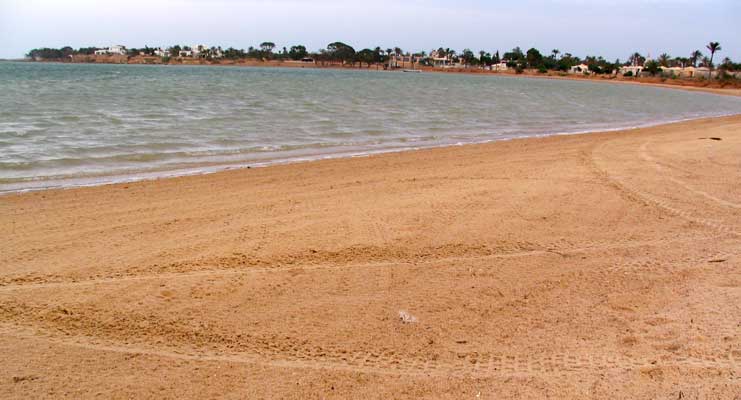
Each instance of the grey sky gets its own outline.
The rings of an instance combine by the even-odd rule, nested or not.
[[[634,51],[654,56],[663,52],[676,56],[687,56],[694,49],[705,51],[705,44],[711,40],[721,42],[723,49],[716,57],[728,57],[741,62],[741,0],[623,0],[619,2],[583,0],[522,1],[370,0],[366,1],[338,0],[303,1],[299,0],[126,0],[0,0],[0,58],[18,58],[34,47],[75,47],[123,44],[131,47],[203,44],[246,48],[264,41],[274,41],[279,47],[303,44],[313,51],[339,39],[358,48],[380,46],[384,48],[398,46],[406,50],[429,50],[442,46],[461,50],[465,47],[490,51],[535,47],[547,52],[554,48],[577,55],[602,55],[609,59],[625,59]]]

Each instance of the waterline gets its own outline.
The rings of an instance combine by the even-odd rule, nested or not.
[[[522,80],[488,76],[432,74],[394,74],[371,71],[297,70],[258,68],[186,67],[9,63],[0,65],[0,185],[0,192],[93,185],[213,172],[226,169],[352,156],[527,137],[620,130],[692,119],[741,113],[741,99],[661,88],[553,80]]]

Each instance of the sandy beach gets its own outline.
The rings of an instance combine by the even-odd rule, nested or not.
[[[143,398],[547,398],[654,399],[739,398],[741,388],[741,115],[617,132],[526,139],[220,172],[215,174],[74,189],[0,196],[0,397]]]

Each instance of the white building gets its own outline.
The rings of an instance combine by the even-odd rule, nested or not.
[[[641,66],[624,66],[619,69],[619,73],[620,75],[624,75],[630,73],[630,75],[635,76],[639,76],[644,68]]]
[[[223,54],[222,50],[218,47],[211,47],[211,51],[210,54],[212,58],[223,58],[224,55]]]
[[[451,66],[453,63],[453,57],[449,54],[441,53],[436,50],[432,50],[430,53],[430,58],[434,67],[445,68]]]
[[[118,45],[114,45],[107,48],[98,50],[95,51],[95,55],[127,55],[127,51],[125,47],[126,46]]]
[[[448,57],[432,57],[431,59],[434,67],[438,67],[443,68],[451,66],[453,63],[452,59]]]
[[[716,70],[712,71],[706,67],[694,67],[690,66],[688,67],[660,67],[661,75],[668,77],[673,76],[679,78],[704,78],[708,79],[711,77],[717,77],[718,71]],[[630,75],[638,77],[646,74],[643,66],[622,66],[619,71],[620,76],[629,73],[633,73]]]
[[[582,64],[577,65],[570,68],[569,73],[573,74],[577,74],[590,73],[588,66],[588,65],[582,63]]]
[[[195,57],[199,57],[199,55],[209,49],[208,48],[208,47],[204,45],[193,45],[192,47],[191,45],[192,52],[192,56]]]
[[[408,54],[406,55],[401,55],[391,54],[389,61],[389,68],[407,68],[414,65],[416,63],[420,63],[422,60],[421,56]]]
[[[190,47],[186,46],[180,51],[178,55],[181,57],[191,57],[195,58],[199,56],[203,51],[209,49],[204,45],[194,45]]]
[[[160,48],[154,50],[154,54],[155,56],[164,57],[168,57],[170,56],[170,52],[167,50]]]
[[[717,71],[711,71],[711,69],[707,67],[688,67],[684,68],[681,74],[683,77],[696,78],[704,78],[709,79],[709,78],[717,76]]]
[[[223,54],[222,50],[216,47],[210,47],[200,44],[202,45],[194,45],[189,48],[189,50],[184,50],[180,51],[179,56],[182,57],[190,57],[197,58],[201,57],[222,58]]]
[[[501,59],[499,63],[494,64],[491,66],[491,70],[496,71],[504,71],[508,70],[508,65],[507,67],[508,60]]]

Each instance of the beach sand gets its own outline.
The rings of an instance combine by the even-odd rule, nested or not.
[[[741,115],[618,132],[528,139],[229,171],[215,174],[66,190],[0,196],[0,398],[54,397],[152,398],[559,398],[652,399],[739,398],[741,391]]]

